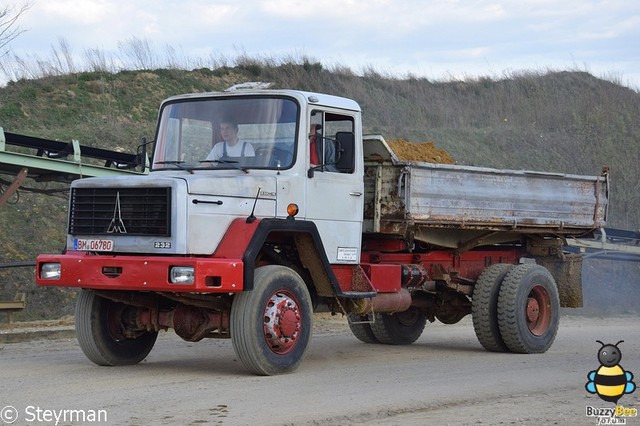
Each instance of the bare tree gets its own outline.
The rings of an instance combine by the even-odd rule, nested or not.
[[[17,22],[21,15],[29,9],[32,5],[32,3],[27,2],[19,6],[0,6],[0,58],[8,53],[7,47],[9,43],[26,30],[16,25]]]

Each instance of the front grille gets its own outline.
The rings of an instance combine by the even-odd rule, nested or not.
[[[72,235],[107,235],[118,234],[170,237],[171,223],[170,218],[171,188],[72,188],[68,232]]]

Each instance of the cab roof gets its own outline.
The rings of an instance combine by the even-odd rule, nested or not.
[[[289,89],[281,89],[240,88],[236,89],[228,89],[224,91],[194,93],[178,95],[170,97],[164,100],[163,104],[169,102],[175,102],[181,100],[187,100],[224,97],[265,96],[286,96],[295,98],[302,104],[306,104],[322,106],[334,107],[347,110],[361,112],[361,108],[357,102],[347,98],[326,94]]]

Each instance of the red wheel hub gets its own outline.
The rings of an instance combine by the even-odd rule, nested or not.
[[[528,298],[527,307],[527,318],[529,322],[534,322],[538,320],[539,316],[539,305],[537,300],[533,298],[529,297],[531,298]]]
[[[301,329],[302,324],[300,308],[294,296],[288,292],[276,292],[268,299],[264,314],[264,336],[269,347],[274,353],[281,354],[287,353],[296,345]]]
[[[542,286],[538,285],[532,288],[528,296],[526,309],[527,325],[531,333],[537,336],[543,335],[550,327],[552,315],[551,300],[550,296],[546,289]]]

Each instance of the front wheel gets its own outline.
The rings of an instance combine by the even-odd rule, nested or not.
[[[233,347],[244,366],[252,372],[259,375],[272,375],[290,372],[296,369],[302,360],[310,339],[312,327],[312,302],[307,288],[301,277],[294,271],[287,267],[276,265],[269,265],[255,269],[254,290],[236,294],[232,305],[230,316],[230,328]]]
[[[499,328],[503,340],[510,351],[518,353],[543,353],[550,347],[554,340],[558,330],[560,305],[558,291],[553,277],[549,271],[542,266],[533,264],[522,264],[513,267],[505,277],[500,288],[497,307]]]
[[[96,364],[104,366],[129,365],[137,364],[145,358],[154,346],[158,333],[142,330],[133,330],[129,320],[132,316],[130,309],[135,309],[99,296],[94,291],[82,289],[77,297],[75,316],[75,325],[77,338],[80,346],[87,358]]]

